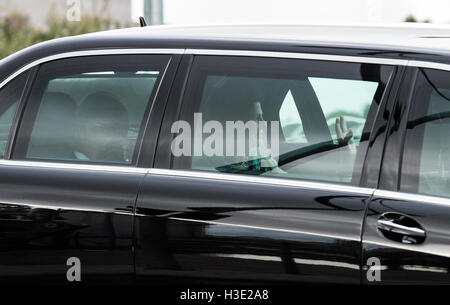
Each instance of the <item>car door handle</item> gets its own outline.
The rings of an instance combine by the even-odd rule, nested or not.
[[[378,229],[382,231],[386,231],[414,237],[424,237],[426,236],[426,232],[422,228],[416,227],[411,227],[403,225],[396,223],[394,223],[394,220],[382,219],[378,219],[377,224]]]

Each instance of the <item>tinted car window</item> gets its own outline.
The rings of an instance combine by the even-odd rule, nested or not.
[[[192,127],[192,146],[191,156],[174,154],[173,167],[178,168],[316,180],[358,184],[360,171],[372,120],[378,106],[388,78],[392,71],[391,67],[353,63],[321,62],[301,60],[224,57],[196,57],[183,103],[182,116],[183,121],[190,122]],[[230,122],[247,122],[266,123],[267,127],[253,132],[249,129],[245,130],[245,154],[238,154],[239,140],[238,131],[229,133],[226,126]],[[201,114],[203,133],[195,130],[195,115]],[[270,152],[266,155],[259,153],[260,144],[269,148]],[[222,125],[219,138],[215,129],[210,127]],[[216,154],[207,153],[210,145]],[[235,155],[226,153],[230,146]],[[205,150],[199,155],[199,148]],[[179,144],[175,139],[174,147]]]
[[[302,120],[295,102],[291,92],[289,89],[281,105],[279,112],[280,123],[284,138],[287,142],[308,143],[304,132]]]
[[[402,168],[401,189],[405,191],[414,192],[431,195],[450,197],[450,72],[422,69],[420,69],[409,118],[404,155],[404,163]]]
[[[0,157],[3,158],[5,154],[6,148],[10,134],[11,128],[16,111],[28,76],[28,72],[26,72],[11,81],[5,86],[0,90]]]
[[[131,55],[129,56],[109,56],[67,59],[44,64],[41,68],[30,98],[31,109],[28,114],[30,124],[26,123],[21,133],[23,141],[18,153],[27,159],[57,160],[63,161],[130,164],[134,162],[137,143],[144,124],[145,114],[163,70],[168,61],[167,56],[145,55]]]

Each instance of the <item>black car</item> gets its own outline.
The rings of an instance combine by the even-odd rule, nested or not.
[[[450,27],[278,26],[223,26],[157,26],[112,31],[59,39],[32,46],[0,61],[0,279],[0,283],[47,282],[66,283],[72,280],[85,282],[249,284],[324,283],[379,284],[450,283]],[[253,158],[200,151],[220,124],[247,122],[256,116],[259,123],[279,122],[265,131],[277,153]],[[214,152],[235,151],[235,143],[228,133],[215,134]],[[180,134],[198,123],[199,113],[204,124],[199,131],[189,130],[193,143],[181,143]],[[174,147],[194,154],[174,154]],[[80,275],[70,273],[78,265]]]

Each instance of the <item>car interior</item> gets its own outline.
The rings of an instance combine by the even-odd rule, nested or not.
[[[112,74],[93,74],[89,73],[50,80],[41,100],[37,116],[32,131],[26,158],[37,159],[66,160],[76,160],[82,162],[107,162],[128,164],[132,162],[134,150],[144,113],[148,103],[150,95],[159,73],[144,76],[126,72],[107,72]]]
[[[231,76],[207,76],[198,112],[203,113],[203,123],[210,120],[215,120],[220,122],[225,126],[226,121],[244,121],[255,120],[253,106],[256,101],[261,105],[263,118],[266,122],[275,121],[282,122],[279,131],[279,155],[272,155],[275,165],[269,169],[261,169],[261,166],[255,166],[255,158],[248,155],[243,157],[215,156],[211,157],[193,156],[191,165],[193,169],[209,170],[213,169],[224,172],[235,172],[259,175],[271,175],[322,180],[331,180],[350,183],[352,178],[355,155],[350,153],[346,147],[339,144],[335,135],[331,134],[330,129],[335,128],[334,123],[337,117],[326,118],[313,87],[308,79],[298,80],[262,78]],[[282,108],[288,97],[293,99],[296,107],[290,111],[299,111],[300,121],[294,123],[295,127],[283,125]],[[267,137],[270,145],[270,124],[268,124]],[[226,137],[231,135],[223,133],[224,143]],[[333,127],[328,125],[331,120]],[[360,128],[362,131],[365,120]]]

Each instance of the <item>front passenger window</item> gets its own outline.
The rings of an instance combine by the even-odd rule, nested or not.
[[[18,153],[28,159],[104,163],[133,164],[135,160],[135,148],[144,124],[144,115],[149,106],[153,92],[160,80],[161,72],[168,61],[168,56],[150,55],[128,55],[126,56],[108,56],[70,59],[52,62],[42,66],[31,95],[29,117],[21,131],[22,138],[30,139],[18,147]]]

